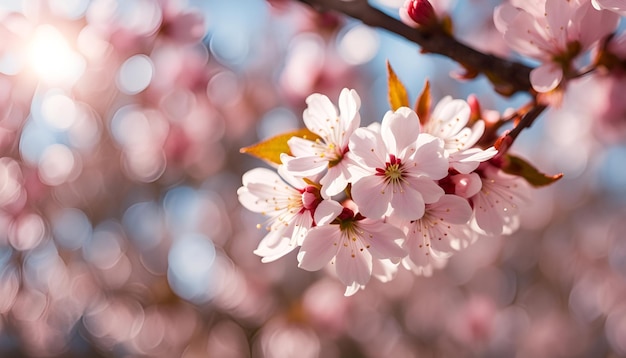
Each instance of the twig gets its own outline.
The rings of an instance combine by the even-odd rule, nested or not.
[[[469,70],[475,71],[486,75],[494,85],[495,90],[502,94],[509,95],[519,92],[532,92],[529,76],[531,68],[522,64],[478,51],[462,43],[443,32],[428,32],[413,28],[369,5],[366,0],[296,0],[311,6],[318,11],[333,11],[344,14],[361,21],[367,25],[384,29],[401,36],[421,46],[422,51],[443,55],[458,62]]]
[[[529,111],[523,116],[518,124],[509,132],[508,132],[507,136],[511,138],[511,144],[518,137],[522,130],[526,128],[530,128],[534,122],[538,117],[538,116],[548,107],[544,105],[538,104]]]

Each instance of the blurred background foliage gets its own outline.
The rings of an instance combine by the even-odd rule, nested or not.
[[[522,229],[510,236],[482,240],[452,258],[447,267],[427,278],[404,271],[391,283],[370,282],[366,290],[345,299],[343,286],[329,273],[298,270],[295,254],[265,265],[252,253],[264,233],[255,227],[263,218],[240,207],[236,195],[243,172],[264,163],[239,153],[240,148],[300,126],[305,97],[317,91],[336,99],[342,87],[356,88],[363,100],[361,115],[365,123],[379,121],[388,109],[385,60],[389,60],[414,101],[428,77],[436,101],[446,95],[459,99],[475,92],[484,108],[505,111],[530,99],[522,94],[508,99],[495,94],[484,78],[463,82],[450,75],[463,69],[441,56],[419,54],[419,47],[397,36],[331,13],[320,13],[288,0],[189,0],[1,0],[0,5],[0,338],[1,357],[407,357],[478,356],[561,357],[626,356],[626,205],[625,143],[607,140],[596,132],[594,122],[605,84],[593,79],[573,85],[561,108],[551,110],[518,140],[514,148],[546,172],[566,174],[558,184],[534,191],[522,218]],[[472,46],[504,56],[510,55],[492,24],[492,11],[498,0],[459,1],[452,14],[457,36]],[[370,3],[396,17],[400,0],[377,0]]]

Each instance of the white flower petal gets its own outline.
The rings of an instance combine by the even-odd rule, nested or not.
[[[303,113],[303,120],[307,128],[323,138],[328,138],[328,120],[335,121],[338,117],[337,110],[333,104],[327,96],[315,92],[306,98],[307,108]]]
[[[471,110],[467,102],[459,99],[455,99],[446,101],[445,105],[436,107],[436,109],[431,116],[429,121],[432,131],[428,131],[428,133],[443,139],[453,136],[459,132],[468,122]]]
[[[339,107],[341,119],[341,129],[345,136],[344,140],[340,144],[343,146],[347,145],[349,137],[360,125],[360,116],[359,111],[361,103],[360,97],[354,89],[350,90],[344,88],[341,92],[339,98]]]
[[[322,150],[318,147],[315,142],[299,137],[293,137],[288,140],[288,145],[291,153],[293,157],[315,156],[317,151],[318,152]]]
[[[462,174],[467,174],[474,171],[479,165],[481,163],[494,157],[499,152],[494,147],[490,147],[484,150],[477,148],[471,148],[458,152],[453,153],[449,155],[450,166]]]
[[[283,153],[280,157],[283,164],[288,172],[295,176],[306,177],[313,176],[319,174],[325,170],[328,165],[328,161],[322,158],[314,156],[304,157],[293,157]]]
[[[261,261],[264,263],[272,262],[284,256],[292,251],[298,246],[291,244],[291,239],[284,236],[282,232],[274,230],[270,232],[262,239],[254,253],[258,256],[262,257]]]
[[[385,260],[373,259],[372,277],[373,276],[382,282],[388,282],[392,280],[395,276],[398,270],[398,264],[386,259]]]
[[[348,297],[353,295],[361,289],[365,288],[365,286],[363,285],[358,284],[357,282],[353,282],[352,284],[346,287],[346,292],[345,290],[344,296]]]

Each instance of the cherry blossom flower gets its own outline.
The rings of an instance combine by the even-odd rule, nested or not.
[[[403,265],[419,274],[428,274],[433,267],[431,256],[441,259],[449,257],[452,253],[468,246],[475,236],[469,229],[468,223],[472,215],[472,210],[467,200],[458,196],[447,194],[435,203],[426,205],[425,213],[422,218],[403,225],[408,238],[403,242],[403,248],[407,250],[408,256],[403,259]]]
[[[502,4],[495,9],[494,20],[496,27],[504,36],[505,40],[511,48],[521,54],[542,61],[541,65],[533,70],[530,75],[531,84],[537,92],[548,92],[556,88],[567,77],[576,74],[573,67],[573,61],[586,51],[597,41],[608,35],[616,29],[619,19],[617,14],[606,11],[592,11],[590,1],[576,0],[572,1],[550,0],[525,1],[521,0],[512,0],[508,3]]]
[[[379,133],[370,129],[360,128],[356,130],[350,141],[350,149],[356,162],[361,166],[350,170],[354,177],[351,192],[354,201],[365,216],[373,218],[379,218],[384,215],[391,215],[410,220],[418,219],[423,215],[425,203],[435,203],[445,192],[433,181],[445,177],[448,172],[448,162],[444,155],[442,140],[429,134],[420,134],[419,120],[415,112],[405,106],[394,112],[388,111],[382,121]]]
[[[523,178],[507,174],[498,168],[489,164],[486,164],[478,169],[482,182],[482,187],[480,191],[470,199],[473,207],[474,215],[472,220],[478,230],[490,235],[510,234],[519,227],[519,205],[525,201],[527,196],[524,192],[528,189]]]
[[[616,13],[622,16],[626,16],[626,3],[622,0],[591,0],[593,7],[598,10],[608,10]]]
[[[288,143],[293,156],[282,154],[281,159],[286,168],[294,175],[304,177],[320,174],[326,171],[320,181],[323,196],[328,197],[338,194],[347,187],[349,175],[348,166],[352,163],[346,155],[348,151],[348,142],[351,135],[360,125],[360,98],[355,90],[351,90],[344,88],[341,92],[339,98],[339,113],[327,96],[316,93],[309,96],[306,100],[308,106],[303,115],[304,123],[309,130],[320,136],[319,140],[313,141],[297,137],[290,139]]]
[[[404,239],[405,235],[400,229],[381,220],[375,220],[364,218],[360,213],[355,214],[351,209],[344,208],[341,214],[334,219],[321,220],[317,226],[309,230],[298,254],[299,267],[309,271],[316,271],[321,269],[330,262],[335,266],[337,276],[346,287],[345,295],[350,296],[366,286],[372,275],[375,260],[387,260],[398,261],[407,254],[400,246],[398,242]]]
[[[488,160],[497,154],[497,150],[493,146],[485,150],[479,148],[473,148],[484,132],[485,126],[484,121],[480,120],[476,121],[471,128],[467,127],[470,118],[471,110],[469,105],[466,101],[458,99],[452,99],[449,95],[439,101],[429,119],[423,127],[423,132],[428,133],[444,140],[444,148],[449,157],[450,167],[461,173],[467,174],[476,169],[481,162]]]
[[[261,242],[255,253],[262,257],[262,262],[271,262],[285,255],[301,244],[308,230],[315,225],[315,217],[322,218],[326,215],[335,216],[342,211],[338,203],[327,203],[320,205],[324,200],[320,197],[319,188],[292,177],[284,171],[283,167],[279,167],[280,176],[274,171],[264,168],[256,168],[245,173],[242,178],[243,186],[238,189],[239,202],[250,211],[264,214],[269,216],[267,228],[269,232]]]

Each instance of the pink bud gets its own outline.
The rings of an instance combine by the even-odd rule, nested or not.
[[[478,193],[482,187],[482,182],[479,175],[475,173],[468,174],[460,174],[452,176],[451,180],[454,184],[454,194],[455,194],[464,198],[470,198]]]
[[[318,188],[314,186],[308,185],[302,193],[302,199],[303,207],[308,210],[315,210],[318,204],[322,201],[320,193]]]
[[[437,22],[437,16],[431,3],[427,0],[406,0],[402,7],[400,9],[400,19],[406,24],[415,28],[417,25],[424,26],[430,26]]]
[[[473,94],[470,94],[467,99],[467,103],[469,104],[471,112],[470,116],[470,120],[474,122],[482,118],[482,110],[477,96]]]

